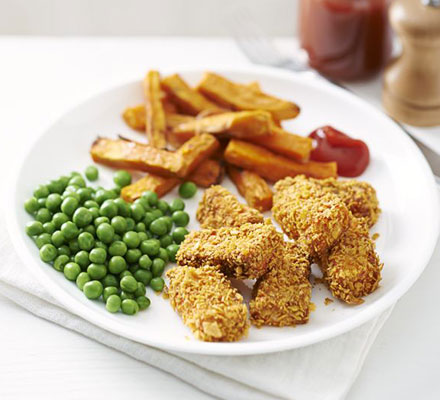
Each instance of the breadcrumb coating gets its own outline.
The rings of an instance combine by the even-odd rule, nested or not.
[[[307,323],[309,318],[311,294],[311,285],[308,279],[310,274],[310,257],[305,247],[298,243],[284,242],[283,258],[280,264],[276,266],[257,281],[253,289],[252,298],[249,305],[251,318],[251,322],[258,327],[265,325],[281,327]]]
[[[334,178],[328,178],[320,180],[316,179],[310,179],[315,183],[319,185],[325,192],[330,192],[335,194],[345,203],[347,207],[356,218],[364,218],[367,225],[371,228],[377,221],[381,212],[375,189],[370,184],[352,179],[339,181]]]
[[[193,231],[189,233],[181,244],[176,256],[176,260],[179,265],[189,265],[195,267],[200,267],[206,264],[215,265],[220,265],[222,272],[228,276],[240,279],[256,279],[262,276],[274,266],[279,265],[282,255],[283,239],[281,233],[277,232],[274,226],[269,223],[252,224],[248,223],[238,227],[227,227],[216,229],[204,229],[200,231]]]
[[[247,334],[249,326],[246,306],[243,302],[243,298],[226,277],[221,273],[217,267],[207,266],[197,268],[187,266],[171,268],[167,273],[169,280],[168,296],[173,309],[180,315],[184,322],[192,331],[197,339],[209,342],[230,342],[238,340]]]
[[[349,228],[344,232],[338,242],[330,249],[328,253],[323,254],[319,263],[325,279],[333,296],[349,304],[361,304],[363,301],[363,297],[373,292],[378,286],[381,279],[381,272],[383,265],[380,261],[375,249],[375,245],[368,232],[367,226],[357,219],[352,217]]]
[[[205,192],[197,210],[196,217],[202,228],[216,228],[236,226],[240,226],[246,223],[262,223],[264,220],[263,215],[258,211],[246,205],[240,203],[235,196],[222,186],[216,185],[209,188]]]
[[[339,238],[349,225],[350,212],[343,201],[335,194],[323,191],[320,186],[304,176],[288,177],[275,183],[275,191],[272,212],[274,217],[288,237],[295,240],[299,238],[308,246],[309,250],[313,256],[318,256],[336,243]]]

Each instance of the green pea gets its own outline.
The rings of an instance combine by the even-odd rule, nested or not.
[[[151,271],[153,275],[153,277],[158,277],[162,275],[164,271],[165,267],[165,262],[163,259],[159,258],[155,258],[153,261],[151,269]]]
[[[46,198],[38,198],[37,201],[39,208],[44,208],[45,206],[45,204]]]
[[[75,237],[75,239],[70,240],[68,244],[70,249],[73,254],[75,254],[80,251],[79,244],[78,245],[78,241]]]
[[[101,241],[96,241],[95,244],[95,248],[101,248],[105,250],[107,253],[108,251],[108,246],[104,243]]]
[[[128,276],[133,276],[133,274],[128,270],[126,270],[122,272],[119,275],[119,279],[121,280],[123,277]]]
[[[54,261],[53,266],[55,270],[62,272],[64,268],[65,265],[70,261],[70,257],[66,255],[62,254],[64,255],[58,255]]]
[[[46,207],[49,211],[57,211],[59,208],[63,200],[62,199],[59,193],[52,193],[48,195],[48,196],[45,203]]]
[[[112,226],[110,224],[106,223],[102,223],[97,227],[96,232],[97,237],[103,242],[107,244],[112,242],[114,235],[114,230]]]
[[[98,190],[97,190],[95,194],[95,201],[99,204],[101,204],[106,200],[110,199],[114,197],[114,194],[109,191],[102,189]]]
[[[44,245],[48,244],[51,244],[51,235],[47,233],[41,233],[35,240],[36,245],[40,250]]]
[[[132,274],[134,277],[134,273],[135,274],[138,269],[139,271],[139,266],[137,265],[131,265],[129,268],[129,270]]]
[[[94,222],[95,227],[97,227],[102,224],[105,223],[110,223],[110,219],[108,217],[104,216],[100,216],[95,219]]]
[[[132,264],[137,263],[141,256],[142,256],[142,252],[138,249],[137,248],[135,249],[129,249],[126,254],[125,257],[126,261],[130,264]]]
[[[150,282],[150,286],[153,290],[157,292],[161,292],[163,290],[164,286],[164,280],[160,277],[154,277]]]
[[[89,208],[87,209],[94,208],[98,208],[99,210],[99,205],[96,201],[92,200],[86,200],[84,203],[84,207]]]
[[[114,256],[110,259],[108,267],[111,274],[119,274],[128,268],[125,259],[121,256]]]
[[[104,264],[100,264],[92,263],[87,268],[87,272],[90,276],[92,279],[99,280],[105,277],[107,273],[107,268]]]
[[[78,276],[81,272],[81,268],[80,267],[77,263],[73,262],[68,262],[64,267],[63,273],[66,278],[71,281],[76,281],[76,280]]]
[[[159,239],[161,247],[165,248],[171,244],[173,243],[173,239],[171,235],[168,234],[161,236]]]
[[[38,221],[42,223],[48,222],[51,221],[52,217],[52,215],[50,211],[46,208],[40,208],[37,212],[35,218]]]
[[[139,246],[140,241],[139,237],[137,233],[133,231],[129,231],[125,233],[123,237],[123,241],[127,246],[127,247],[131,249],[136,248]]]
[[[123,256],[125,255],[127,251],[127,247],[125,243],[122,241],[114,241],[109,247],[109,254],[112,256]]]
[[[80,207],[74,212],[72,220],[79,227],[84,227],[88,225],[92,222],[93,217],[92,214],[89,209],[88,209],[84,207]]]
[[[97,180],[99,176],[99,172],[97,168],[95,166],[91,165],[92,166],[88,166],[85,170],[85,174],[86,178],[90,181],[95,181]]]
[[[42,261],[46,262],[50,262],[54,260],[57,256],[57,249],[52,244],[48,243],[49,244],[44,244],[40,249],[40,257]]]
[[[70,221],[66,221],[68,222],[63,223],[61,227],[61,231],[66,239],[69,240],[75,238],[79,233],[78,227],[72,222]]]
[[[150,239],[152,237],[150,233],[148,232],[137,232],[138,234],[138,236],[141,243],[142,241]]]
[[[120,310],[122,301],[120,297],[116,294],[111,294],[106,301],[106,308],[108,312],[114,313],[118,312]],[[132,308],[133,309],[131,305],[130,306],[129,304],[128,309],[130,312],[127,312],[123,311],[127,314],[135,314],[131,312]],[[127,304],[125,307],[127,308]]]
[[[131,300],[135,298],[134,294],[133,293],[129,293],[125,291],[122,290],[120,296],[122,300],[128,299],[132,299]]]
[[[192,182],[185,182],[179,186],[178,192],[181,197],[186,199],[191,198],[196,194],[197,190],[197,189],[196,185]]]
[[[140,232],[146,232],[146,227],[144,223],[142,222],[138,222],[135,227],[135,231],[139,233]]]
[[[91,281],[91,279],[87,272],[80,272],[76,279],[76,283],[77,287],[81,290],[83,290],[86,283]]]
[[[115,198],[119,196],[121,192],[121,187],[117,186],[116,186],[109,191],[113,192],[115,194]]]
[[[89,260],[93,263],[100,264],[104,264],[106,260],[107,256],[107,251],[103,248],[96,248],[96,247],[90,251],[89,256]]]
[[[66,197],[61,204],[61,211],[67,215],[69,216],[73,215],[74,211],[75,211],[79,204],[78,200],[76,198],[72,197],[68,196],[70,197]]]
[[[152,191],[146,191],[142,193],[142,198],[145,198],[148,202],[151,207],[155,207],[157,205],[158,201],[158,197],[156,193]]]
[[[133,293],[136,291],[137,287],[137,282],[135,278],[131,276],[127,276],[123,278],[122,278],[120,282],[121,289],[129,293]]]
[[[113,180],[115,184],[121,187],[124,187],[130,185],[132,180],[132,177],[130,173],[124,170],[118,170],[120,171],[116,171],[114,175]]]
[[[103,287],[101,283],[97,280],[92,280],[84,284],[83,291],[87,298],[92,299],[98,299],[101,295],[103,291]]]
[[[93,190],[92,188],[84,187],[86,188],[81,188],[77,190],[77,194],[79,195],[80,199],[80,203],[82,204],[89,200],[91,200],[92,196]]]
[[[122,312],[128,315],[134,315],[139,311],[139,307],[136,301],[131,299],[126,299],[122,301],[121,306]]]
[[[189,214],[184,211],[175,211],[172,215],[172,220],[177,227],[184,227],[188,225],[190,219]]]
[[[143,296],[139,296],[135,298],[139,308],[139,310],[143,310],[147,309],[150,305],[150,301],[147,297]]]
[[[152,279],[152,272],[148,270],[142,269],[138,269],[134,274],[134,278],[139,282],[143,283],[146,287],[149,284]]]
[[[55,214],[54,214],[52,218],[52,221],[57,229],[59,229],[63,224],[69,220],[69,218],[66,214],[59,212]]]
[[[169,256],[167,250],[164,248],[160,248],[158,256],[158,258],[163,260],[166,263],[170,262],[169,261]]]
[[[127,229],[127,223],[125,218],[121,216],[114,216],[111,221],[111,225],[116,233],[121,234],[125,233]]]
[[[53,232],[51,236],[51,240],[52,244],[56,247],[59,247],[64,244],[65,240],[63,233],[61,231],[57,230],[58,231]]]
[[[137,199],[136,199],[133,204],[137,204],[139,203],[145,210],[146,211],[150,211],[151,209],[151,207],[147,199],[141,197]]]
[[[168,225],[165,221],[160,218],[155,220],[151,223],[149,228],[152,233],[156,235],[161,236],[167,233],[168,231]]]
[[[25,210],[30,214],[34,214],[39,208],[39,205],[37,200],[35,197],[31,197],[25,201],[24,206]]]
[[[148,270],[151,268],[152,262],[150,258],[146,253],[139,258],[138,263],[140,268]]]
[[[46,198],[49,194],[50,193],[48,188],[44,185],[40,185],[35,189],[34,193],[33,193],[35,198]]]
[[[141,282],[137,282],[137,288],[134,293],[135,298],[136,297],[143,296],[146,294],[146,289],[145,285]]]
[[[151,212],[147,212],[143,220],[144,225],[145,223],[146,228],[150,228],[149,227],[154,220],[156,219],[153,213]]]
[[[131,218],[131,217],[127,217],[129,218],[126,218],[127,227],[127,231],[133,231],[135,227],[135,223],[134,219]]]
[[[74,257],[74,261],[84,270],[90,265],[89,254],[87,251],[83,250],[82,250],[78,252],[77,252]]]
[[[69,256],[71,255],[71,251],[69,247],[67,245],[63,245],[58,247],[57,251],[59,255],[65,255]]]
[[[171,244],[166,248],[168,253],[169,258],[172,262],[176,262],[176,255],[180,247],[178,244]]]
[[[118,208],[118,215],[122,216],[123,217],[130,217],[131,213],[130,207],[128,203],[126,202],[121,198],[118,198],[114,200],[114,202]]]
[[[110,219],[116,216],[118,212],[118,208],[114,201],[110,199],[104,201],[101,205],[100,210],[99,208],[100,215],[108,217]]]
[[[83,178],[79,175],[72,177],[69,182],[69,185],[75,185],[82,188],[86,186],[86,184]]]
[[[78,203],[79,205],[80,200],[80,196],[75,190],[74,192],[72,188],[72,191],[67,191],[63,192],[62,199],[63,197],[63,202],[66,199],[71,198],[75,199]]]
[[[50,193],[52,193],[61,194],[63,191],[65,187],[65,185],[62,181],[58,180],[51,180],[47,185],[47,187]]]
[[[94,236],[96,235],[96,230],[94,226],[90,224],[91,225],[88,225],[83,228],[83,232],[87,232]]]
[[[185,203],[179,198],[177,198],[173,200],[170,205],[170,209],[171,213],[174,213],[176,211],[183,211],[185,207]]]
[[[132,204],[130,207],[131,211],[131,215],[135,222],[138,222],[142,220],[145,216],[145,210],[141,204],[137,203],[138,204]]]
[[[151,257],[151,256],[155,256],[159,253],[160,247],[160,243],[158,240],[154,239],[148,239],[150,240],[143,241],[140,245],[140,249],[143,254],[146,254]]]
[[[67,187],[68,183],[70,179],[70,177],[68,176],[63,176],[59,177],[58,181],[59,181],[63,188]]]
[[[85,250],[89,251],[90,250],[94,247],[95,241],[93,235],[87,232],[82,232],[78,237],[78,241],[79,247],[81,250]]]
[[[44,232],[43,224],[41,222],[37,221],[31,221],[26,224],[26,228],[25,228],[27,235],[32,236],[38,235]]]
[[[51,234],[55,231],[55,224],[54,226],[53,222],[47,222],[43,224],[43,228],[46,233]]]
[[[106,303],[107,300],[111,295],[118,294],[119,291],[117,287],[113,286],[107,286],[109,287],[105,287],[103,291],[103,299]]]
[[[164,216],[161,210],[157,209],[155,209],[151,211],[151,213],[154,219],[155,220],[159,218]]]
[[[94,207],[90,207],[92,208],[89,208],[89,210],[92,215],[92,217],[94,221],[98,218],[100,217],[99,210],[99,208]],[[107,217],[102,217],[105,218]]]
[[[173,231],[172,236],[174,241],[178,244],[179,244],[184,240],[185,236],[189,233],[187,229],[182,227],[178,227]]]
[[[169,211],[170,207],[168,203],[164,200],[160,199],[157,204],[157,208],[163,212],[163,214],[167,214]]]
[[[111,274],[107,274],[101,281],[101,282],[103,285],[103,287],[118,287],[119,285],[119,281],[115,276]]]

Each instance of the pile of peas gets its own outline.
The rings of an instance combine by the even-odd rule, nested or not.
[[[186,204],[179,198],[174,199],[170,204],[158,198],[157,194],[151,191],[144,192],[141,197],[132,203],[128,203],[119,197],[121,188],[130,184],[132,177],[127,171],[121,170],[116,172],[113,179],[116,186],[110,190],[89,187],[80,172],[73,172],[68,176],[62,176],[36,188],[32,197],[25,201],[24,208],[36,219],[26,224],[26,232],[35,242],[39,250],[41,260],[52,265],[54,269],[63,273],[68,280],[74,281],[87,298],[95,300],[102,298],[109,312],[115,313],[121,310],[124,314],[132,315],[149,307],[150,301],[146,294],[146,287],[150,286],[156,293],[164,289],[164,281],[161,277],[168,262],[173,261],[181,243],[188,232],[186,228],[189,222],[189,216],[184,210]],[[193,183],[187,181],[178,189],[181,197],[188,198],[193,197],[197,189]],[[85,177],[90,181],[97,181],[99,173],[96,167],[90,165],[85,171]]]

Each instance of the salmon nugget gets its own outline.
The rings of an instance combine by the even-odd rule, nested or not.
[[[293,178],[289,177],[279,181],[275,184],[274,205],[272,209],[273,216],[288,237],[295,240],[299,238],[307,245],[311,254],[317,256],[325,251],[335,244],[341,235],[347,228],[349,224],[350,212],[343,201],[335,194],[323,191],[318,184],[302,175]]]
[[[248,223],[238,227],[228,227],[216,229],[204,229],[200,231],[193,231],[189,233],[181,244],[176,256],[176,260],[179,265],[188,265],[196,267],[200,267],[206,264],[215,265],[220,265],[222,272],[228,276],[240,279],[256,279],[262,276],[274,266],[279,264],[282,256],[282,249],[283,241],[282,234],[276,231],[275,227],[270,223],[260,224],[252,224]]]
[[[233,287],[228,279],[221,273],[217,267],[205,266],[198,268],[186,266],[172,268],[166,273],[169,280],[168,294],[171,305],[198,339],[210,342],[229,342],[238,340],[247,334],[249,326],[247,318],[247,308],[240,293]]]
[[[338,242],[330,249],[328,253],[322,256],[319,263],[325,279],[333,296],[349,304],[361,304],[363,301],[363,297],[373,292],[378,286],[381,279],[381,272],[383,265],[375,251],[375,245],[373,241],[370,237],[366,225],[357,219],[352,217],[349,228],[344,232]]]
[[[311,285],[308,279],[310,274],[310,256],[304,245],[297,243],[288,242],[284,243],[283,258],[280,264],[276,266],[262,277],[258,279],[253,289],[252,298],[249,305],[250,309],[251,320],[253,324],[259,327],[265,325],[281,327],[307,323],[309,318],[311,294]]]
[[[196,216],[202,228],[218,228],[232,226],[240,226],[246,223],[262,223],[264,220],[263,216],[259,211],[239,202],[235,196],[222,186],[216,185],[206,190],[201,201],[200,201]]]

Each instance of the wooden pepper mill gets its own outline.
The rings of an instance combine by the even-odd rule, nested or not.
[[[395,0],[390,8],[389,14],[391,24],[401,39],[403,50],[401,55],[389,63],[384,74],[383,101],[384,106],[390,116],[399,121],[416,126],[431,126],[440,125],[440,0]]]

